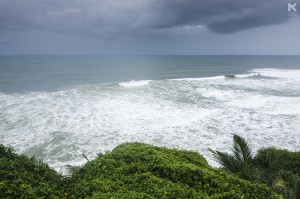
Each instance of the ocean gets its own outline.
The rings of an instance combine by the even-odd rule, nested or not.
[[[59,172],[66,173],[66,165],[78,166],[86,162],[83,153],[90,159],[96,158],[97,153],[104,153],[111,150],[119,144],[129,142],[142,142],[160,146],[198,151],[214,166],[218,166],[207,148],[230,152],[233,134],[241,135],[248,141],[254,153],[258,148],[273,146],[294,151],[300,151],[300,56],[83,56],[9,56],[1,55],[0,60],[0,144],[13,147],[17,152],[41,159]]]

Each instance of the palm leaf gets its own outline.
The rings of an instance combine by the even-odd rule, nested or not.
[[[82,155],[89,163],[89,160],[86,154],[82,153]]]
[[[222,165],[222,167],[223,167],[227,170],[234,174],[235,174],[239,173],[241,169],[241,165],[239,161],[237,161],[233,155],[226,153],[221,152],[219,151],[215,151],[211,149],[208,150],[211,152],[212,152],[218,163]]]
[[[240,174],[241,178],[249,179],[250,175],[250,170],[252,158],[251,152],[250,148],[245,140],[241,137],[235,134],[234,133],[233,142],[234,140],[234,145],[232,151],[233,155],[227,153],[219,152],[221,151],[216,151],[209,149],[210,152],[212,152],[217,161],[226,169],[232,173],[236,174]]]
[[[233,150],[236,160],[240,162],[242,166],[241,174],[243,178],[249,178],[250,174],[250,169],[252,157],[251,152],[251,150],[244,138],[241,137],[235,134],[233,138],[234,144],[234,146]]]
[[[280,150],[270,147],[272,148],[264,148],[260,149],[255,157],[260,167],[261,167],[269,172],[273,172],[274,171],[281,165],[285,158],[287,153],[285,150]]]
[[[273,187],[272,185],[273,188],[278,188],[287,189],[288,187],[288,183],[281,178],[276,179],[273,183]]]

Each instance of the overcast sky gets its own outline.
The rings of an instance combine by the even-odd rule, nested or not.
[[[295,54],[300,55],[300,1],[276,0],[0,0],[0,54]],[[295,6],[296,12],[291,8],[292,13],[288,13],[288,2]]]

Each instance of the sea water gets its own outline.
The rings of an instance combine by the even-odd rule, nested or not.
[[[232,134],[243,136],[249,143],[254,153],[258,148],[272,146],[295,151],[300,149],[300,56],[294,56],[0,56],[0,143],[14,148],[17,152],[41,159],[59,172],[66,173],[66,165],[81,165],[86,162],[83,153],[90,159],[96,158],[97,153],[104,153],[111,150],[119,144],[129,142],[142,142],[160,146],[198,151],[214,166],[217,166],[208,148],[229,152],[232,145]]]

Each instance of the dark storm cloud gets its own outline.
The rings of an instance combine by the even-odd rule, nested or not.
[[[22,30],[31,29],[43,29],[58,32],[81,34],[85,34],[107,38],[116,34],[134,34],[141,32],[167,30],[172,31],[187,27],[197,27],[201,26],[217,33],[232,33],[247,29],[269,25],[282,23],[290,19],[287,15],[287,1],[283,0],[176,0],[72,0],[0,0],[0,29]]]
[[[148,26],[156,28],[162,28],[188,25],[204,25],[214,32],[221,33],[231,33],[251,28],[280,23],[287,21],[289,18],[287,15],[287,1],[281,0],[268,0],[264,1],[258,0],[184,0],[166,0],[152,4],[153,8],[150,10],[155,12],[152,19],[145,20]]]

